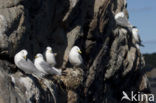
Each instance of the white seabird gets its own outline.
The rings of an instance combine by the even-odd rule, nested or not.
[[[140,46],[144,46],[142,43],[141,39],[140,38],[138,29],[134,26],[133,25],[132,32],[133,36],[135,40],[136,46],[138,49],[139,47]]]
[[[83,60],[80,54],[82,53],[79,47],[78,46],[74,46],[74,48],[73,46],[69,53],[69,62],[75,67],[80,66],[83,62]]]
[[[132,29],[132,26],[129,22],[127,18],[124,13],[125,12],[120,12],[116,14],[115,17],[116,24],[124,28],[127,28],[131,33]]]
[[[53,54],[52,48],[48,46],[46,49],[45,56],[47,63],[48,63],[52,66],[55,66],[56,65],[55,54],[54,52]]]
[[[50,74],[53,75],[61,75],[62,74],[62,70],[59,70],[54,67],[51,67],[44,59],[42,54],[40,53],[38,53],[35,57],[34,64],[38,70],[42,72],[46,75]]]
[[[31,60],[27,59],[27,56],[28,52],[24,49],[22,50],[15,55],[14,57],[14,61],[17,67],[23,71],[27,74],[35,74],[37,76],[42,77],[43,73],[37,70],[33,63],[32,64]]]

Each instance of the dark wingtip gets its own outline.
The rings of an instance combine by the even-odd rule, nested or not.
[[[144,47],[143,43],[142,45],[142,40],[140,40],[140,46]]]
[[[140,44],[140,46],[145,47],[143,44]]]
[[[133,26],[133,28],[137,28],[137,26]]]

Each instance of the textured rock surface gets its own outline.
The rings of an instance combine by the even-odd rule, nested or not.
[[[146,76],[142,70],[144,63],[143,57],[133,43],[133,38],[130,33],[126,31],[126,29],[120,27],[115,24],[114,15],[122,10],[128,18],[128,13],[126,7],[126,0],[52,0],[16,0],[12,1],[8,0],[0,0],[0,24],[0,92],[0,103],[120,103],[123,90],[127,92],[134,91],[141,91],[146,93],[150,93],[143,90],[148,89]],[[13,61],[13,57],[17,51],[24,48],[28,50],[30,59],[38,52],[43,52],[48,45],[52,47],[54,52],[58,53],[56,60],[57,60],[57,68],[66,68],[67,76],[53,77],[50,79],[38,79],[32,76],[27,76],[16,68]],[[73,45],[77,45],[81,48],[84,61],[85,67],[79,68],[75,71],[71,69],[71,66],[68,62],[68,55],[69,51]]]

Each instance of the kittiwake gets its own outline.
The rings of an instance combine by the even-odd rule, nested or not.
[[[33,63],[32,64],[31,59],[30,61],[27,57],[28,52],[24,49],[22,50],[15,55],[14,57],[14,61],[17,67],[23,71],[27,74],[33,74],[37,76],[42,77],[43,73],[37,70]]]
[[[144,46],[142,43],[141,39],[140,38],[138,29],[134,26],[133,25],[132,32],[133,36],[135,40],[136,46],[138,49],[139,47],[140,46]]]
[[[125,12],[120,12],[116,14],[115,17],[116,24],[122,27],[128,29],[131,33],[132,31],[132,26],[129,22],[127,18],[124,13]]]
[[[62,74],[62,70],[56,69],[55,67],[51,67],[44,59],[42,54],[40,53],[38,53],[35,57],[34,64],[38,70],[42,72],[46,75],[50,74],[53,75],[61,75]]]
[[[48,63],[52,66],[55,66],[56,65],[55,54],[54,52],[53,54],[52,48],[48,46],[46,49],[45,56],[47,63]]]
[[[74,46],[74,48],[73,46],[69,53],[69,62],[75,67],[80,66],[83,62],[82,56],[80,54],[82,53],[79,47],[78,46]]]

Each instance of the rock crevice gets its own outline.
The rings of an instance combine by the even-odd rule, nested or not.
[[[143,73],[144,61],[139,49],[135,46],[132,34],[126,29],[116,24],[114,17],[118,12],[124,12],[124,13],[128,19],[128,16],[126,0],[58,0],[29,0],[31,1],[19,0],[12,1],[4,0],[0,0],[0,85],[0,103],[121,103],[122,91],[129,93],[132,91],[138,92],[150,93],[150,91],[143,91],[149,89],[146,74]],[[53,76],[49,78],[45,78],[39,79],[31,75],[26,75],[16,67],[13,61],[14,56],[20,49],[26,49],[29,53],[29,58],[33,60],[35,53],[41,53],[45,50],[46,46],[51,46],[58,56],[56,57],[57,63],[56,67],[64,70],[68,74],[65,76]],[[71,64],[68,61],[68,56],[70,49],[75,45],[79,46],[82,51],[82,55],[85,66],[80,67],[73,71]],[[128,100],[123,102],[129,102]]]

